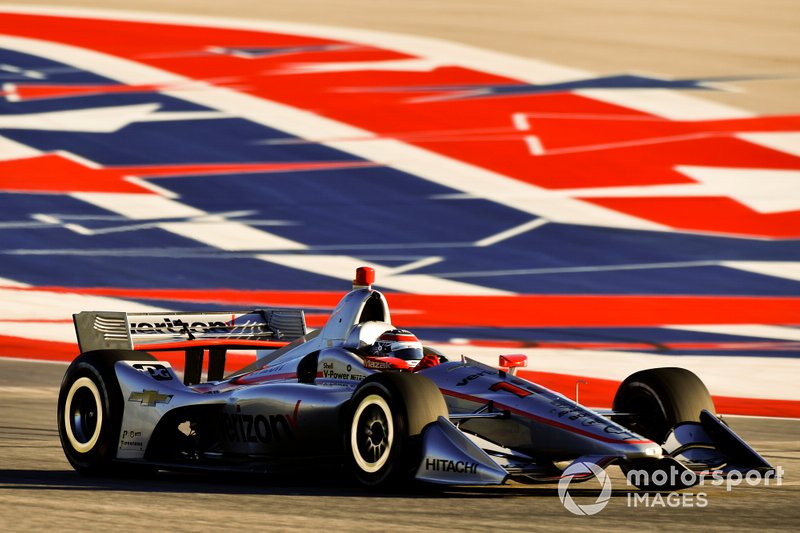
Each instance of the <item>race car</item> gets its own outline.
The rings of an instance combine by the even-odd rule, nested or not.
[[[65,456],[80,474],[113,474],[145,469],[188,469],[283,473],[311,464],[328,464],[348,469],[358,481],[369,486],[400,484],[416,480],[436,484],[491,485],[513,480],[524,483],[590,479],[601,469],[617,463],[624,471],[672,469],[676,487],[694,484],[699,477],[751,470],[772,471],[772,467],[717,417],[708,390],[693,373],[676,367],[639,371],[620,384],[611,410],[594,410],[516,375],[516,369],[526,363],[525,355],[499,355],[498,368],[464,357],[454,360],[420,343],[414,334],[393,325],[386,297],[373,287],[375,271],[364,266],[357,270],[353,286],[334,309],[323,328],[308,331],[302,308],[269,308],[246,311],[197,313],[136,313],[89,311],[73,315],[81,353],[66,370],[58,400],[58,428]],[[256,349],[255,362],[224,378],[223,374],[228,351]],[[182,380],[169,363],[151,354],[175,350],[184,351],[185,367]],[[201,376],[208,355],[206,379]]]

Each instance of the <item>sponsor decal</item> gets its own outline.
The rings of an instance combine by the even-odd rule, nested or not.
[[[352,372],[352,365],[348,364],[344,373],[336,369],[334,362],[323,362],[323,368],[322,373],[324,378],[354,381],[360,381],[365,379],[366,375],[355,373]]]
[[[460,474],[475,474],[479,465],[471,462],[458,460],[458,461],[434,458],[426,458],[425,463],[425,469],[430,471],[443,472],[452,472]]]
[[[292,415],[276,414],[272,415],[231,413],[222,413],[223,436],[230,442],[259,443],[268,443],[292,439],[298,422],[298,412],[302,400],[298,400],[296,404]],[[237,410],[241,409],[237,405]]]
[[[415,367],[419,362],[419,360],[405,360],[395,357],[370,356],[365,358],[364,365],[366,368],[382,370],[388,369],[403,370],[407,370]]]
[[[163,322],[156,322],[150,323],[146,322],[132,323],[130,325],[131,334],[176,334],[189,332],[196,333],[223,333],[229,331],[230,328],[222,321],[204,322],[198,321],[189,323],[178,319],[172,320],[164,317]]]
[[[127,401],[134,402],[139,402],[144,406],[155,406],[159,403],[168,404],[174,395],[163,394],[155,390],[144,390],[140,392],[132,392]]]
[[[474,374],[469,375],[464,378],[460,381],[456,383],[456,386],[463,386],[468,384],[469,382],[479,378],[480,377],[486,375],[496,375],[497,373],[496,371],[492,371],[487,369],[488,370],[482,370]]]
[[[122,435],[120,442],[119,448],[140,448],[140,449],[144,447],[143,441],[136,439],[140,439],[142,435],[142,431],[130,430],[123,430]]]
[[[231,319],[226,322],[218,320],[202,320],[202,316],[184,316],[184,319],[164,317],[161,321],[145,322],[130,322],[130,334],[135,335],[183,335],[193,339],[197,336],[209,335],[214,336],[224,335],[229,338],[247,338],[262,335],[268,336],[272,335],[267,325],[262,321],[249,318],[254,314],[237,316],[231,315]],[[242,320],[241,324],[236,322]]]
[[[139,363],[132,366],[141,372],[149,374],[154,379],[160,381],[168,381],[173,379],[167,368],[164,365],[151,363]]]
[[[550,402],[554,408],[549,411],[559,418],[567,419],[586,427],[599,426],[605,433],[614,435],[623,440],[637,440],[641,438],[598,414],[582,408],[566,399],[560,398],[555,398]]]
[[[379,361],[374,359],[367,358],[365,361],[365,367],[373,369],[390,369],[394,367],[387,362],[383,361]]]

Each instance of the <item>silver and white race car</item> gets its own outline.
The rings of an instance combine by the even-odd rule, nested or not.
[[[386,353],[373,350],[379,339],[398,335],[384,294],[372,288],[375,272],[364,266],[357,271],[352,290],[343,297],[323,328],[308,332],[302,310],[270,308],[244,312],[166,313],[81,312],[73,316],[81,353],[70,365],[63,379],[58,400],[58,429],[66,458],[80,474],[109,474],[146,469],[219,469],[248,472],[287,473],[302,465],[327,463],[347,467],[360,482],[372,486],[416,481],[444,484],[475,485],[501,484],[510,479],[521,482],[554,482],[569,474],[572,480],[589,479],[600,469],[616,463],[625,470],[690,472],[695,475],[671,477],[680,480],[754,469],[768,471],[773,468],[718,418],[706,387],[692,372],[678,368],[661,368],[634,373],[619,386],[612,410],[591,410],[564,396],[516,376],[516,368],[525,364],[525,356],[499,356],[498,369],[467,358],[451,361],[431,348]],[[223,378],[228,350],[257,350],[256,362]],[[183,381],[168,363],[150,354],[167,350],[186,352]]]

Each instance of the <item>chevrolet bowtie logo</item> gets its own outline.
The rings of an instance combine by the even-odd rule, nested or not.
[[[169,403],[173,395],[162,394],[157,391],[151,390],[144,390],[141,392],[132,392],[129,397],[128,401],[134,401],[142,403],[143,406],[154,406],[158,403]]]

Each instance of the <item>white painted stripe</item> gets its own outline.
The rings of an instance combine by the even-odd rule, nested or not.
[[[91,235],[95,235],[99,234],[98,232],[81,225],[72,223],[64,224],[64,228],[79,234],[88,236]],[[141,229],[141,226],[136,226],[140,229]]]
[[[753,324],[729,325],[725,324],[721,325],[713,324],[699,324],[697,325],[668,325],[663,327],[668,329],[704,332],[727,335],[761,338],[772,340],[800,341],[800,328]],[[800,378],[800,374],[796,377]]]
[[[418,269],[427,266],[441,262],[444,259],[441,257],[435,257],[431,257],[423,258],[406,264],[399,267],[394,267],[390,269],[385,269],[393,275],[395,275],[409,271]]]
[[[369,71],[427,72],[434,70],[447,64],[439,60],[429,59],[413,59],[361,62],[357,61],[336,63],[332,62],[320,63],[294,63],[285,71],[279,72],[279,74],[331,73],[338,72]]]
[[[41,222],[48,225],[57,225],[61,223],[60,219],[54,216],[45,214],[33,214],[32,218]]]
[[[749,142],[756,144],[775,150],[781,151],[795,156],[800,157],[800,132],[775,132],[773,133],[740,133],[736,135],[738,137]]]
[[[704,197],[713,196],[730,197],[756,211],[763,213],[773,213],[800,210],[800,171],[792,170],[723,168],[719,167],[676,166],[675,169],[698,182],[684,184],[561,189],[546,192],[549,196],[575,198],[654,197]]]
[[[157,122],[180,121],[209,120],[214,120],[228,118],[232,117],[225,113],[213,111],[192,111],[190,112],[164,112],[152,113],[136,120],[136,122]]]
[[[228,89],[209,86],[204,90],[197,88],[189,90],[172,90],[162,91],[163,94],[211,108],[220,110],[231,115],[243,117],[254,122],[303,138],[316,137],[369,139],[375,137],[371,132],[329,119],[308,111],[303,110]],[[112,76],[113,72],[104,72],[105,75]],[[132,80],[121,80],[131,84]]]
[[[34,157],[41,154],[38,150],[10,139],[6,137],[0,136],[0,161],[5,160],[21,159],[23,158]]]
[[[532,115],[525,113],[512,113],[512,123],[516,129],[522,131],[526,131],[530,130],[529,117]]]
[[[530,119],[550,119],[580,121],[588,120],[599,121],[634,122],[642,122],[665,123],[665,118],[634,114],[608,114],[586,113],[533,112],[527,113],[515,113],[512,117],[514,124],[517,129],[524,130],[530,129]]]
[[[83,193],[72,193],[70,196],[101,208],[124,216],[134,220],[142,220],[168,218],[186,218],[202,216],[207,216],[206,212],[168,198],[153,194],[145,193],[141,194],[129,193],[102,193],[87,192]]]
[[[70,322],[61,323],[45,322],[7,322],[0,318],[0,335],[28,339],[32,339],[38,341],[70,343],[75,345],[75,356],[79,354],[79,350],[74,325]],[[77,309],[72,312],[77,312],[84,309]],[[71,318],[70,314],[65,318]],[[0,356],[5,355],[0,352]]]
[[[348,281],[352,281],[352,277],[357,267],[364,266],[375,268],[378,273],[375,285],[379,287],[407,292],[412,287],[414,293],[421,294],[497,295],[505,295],[514,294],[505,291],[438,278],[431,275],[395,273],[390,269],[368,261],[346,256],[297,254],[299,255],[269,254],[256,256],[262,260],[284,266]],[[399,272],[405,272],[402,267]]]
[[[788,279],[796,281],[800,281],[800,262],[764,261],[725,261],[720,264],[730,268],[742,270],[759,274]]]
[[[175,193],[157,185],[154,182],[134,176],[125,176],[123,179],[140,187],[145,190],[148,190],[158,195],[171,199],[177,199],[179,196]]]
[[[514,275],[527,275],[560,274],[595,272],[607,272],[633,270],[670,269],[689,268],[715,266],[719,262],[702,260],[695,261],[655,263],[596,265],[569,267],[560,267],[513,269],[501,269],[478,271],[446,272],[439,275],[449,278],[488,277],[504,277]]]
[[[721,196],[728,196],[761,213],[773,213],[800,210],[800,170],[753,169],[688,166],[679,166],[675,169],[702,183],[708,194],[715,192]]]
[[[115,132],[133,123],[145,120],[159,109],[159,104],[133,105],[95,108],[27,114],[5,115],[0,115],[0,128],[52,131],[62,131],[96,133],[108,133]]]
[[[532,135],[524,136],[524,140],[528,147],[530,153],[534,156],[538,156],[545,155],[546,151],[543,144],[541,140],[538,136]]]
[[[304,244],[281,237],[238,222],[228,221],[213,222],[206,220],[199,221],[163,223],[158,225],[163,230],[227,251],[240,251],[257,250],[261,251],[280,250],[303,250],[307,248]]]
[[[702,132],[703,133],[696,133],[663,137],[643,138],[626,141],[589,145],[569,146],[545,150],[542,146],[541,153],[534,153],[534,155],[560,155],[582,153],[597,151],[615,150],[624,148],[645,146],[683,142],[706,139],[718,136],[718,134]]]
[[[13,280],[8,278],[4,278],[0,277],[0,289],[5,288],[26,288],[31,287],[30,285]]]
[[[493,245],[521,234],[525,233],[541,226],[547,224],[547,220],[539,218],[530,221],[490,236],[480,240],[474,244],[478,247],[484,247]]]
[[[135,220],[182,218],[196,219],[185,222],[167,222],[156,225],[161,229],[204,244],[228,251],[265,250],[297,250],[306,249],[305,245],[238,222],[228,221],[221,217],[214,217],[205,212],[174,200],[153,194],[89,193],[72,193],[72,197]],[[80,226],[69,224],[67,228],[88,234],[93,232],[79,231]]]
[[[754,114],[741,109],[710,101],[703,100],[674,91],[647,89],[586,89],[573,92],[583,96],[673,120],[718,120],[752,118]]]

